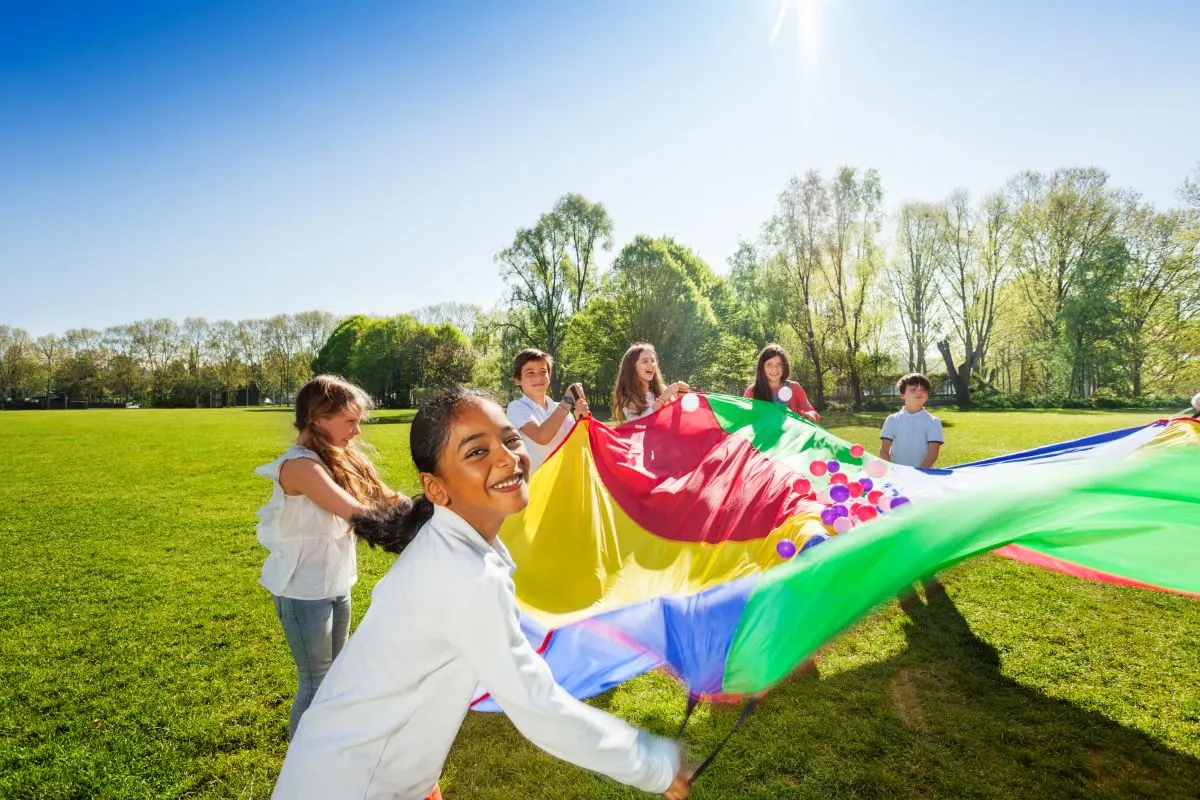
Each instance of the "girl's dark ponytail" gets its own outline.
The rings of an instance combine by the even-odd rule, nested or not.
[[[440,456],[449,439],[451,424],[462,403],[490,399],[487,393],[471,389],[452,389],[431,398],[422,404],[414,418],[410,433],[410,449],[413,461],[419,473],[435,474]],[[371,545],[399,555],[412,542],[424,524],[431,519],[435,506],[424,494],[411,499],[405,498],[393,504],[378,505],[366,512],[354,516],[351,520],[355,533]]]
[[[395,503],[376,506],[365,512],[353,516],[351,522],[355,534],[373,547],[378,547],[386,551],[399,554],[412,542],[421,528],[433,515],[435,505],[422,494],[414,498],[405,498]]]

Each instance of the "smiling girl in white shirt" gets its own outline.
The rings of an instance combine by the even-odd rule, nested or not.
[[[659,369],[655,348],[650,343],[638,342],[630,346],[622,358],[614,388],[612,411],[614,419],[619,422],[631,421],[647,416],[671,402],[678,396],[689,391],[689,386],[681,381],[666,385]]]
[[[477,686],[483,684],[526,738],[553,755],[628,784],[678,800],[689,792],[676,744],[641,731],[600,710],[580,702],[555,683],[549,668],[521,632],[511,573],[515,567],[498,534],[504,519],[527,505],[529,461],[521,437],[497,404],[473,390],[454,390],[425,403],[410,428],[410,448],[425,493],[416,499],[355,519],[356,533],[372,544],[401,555],[373,592],[371,608],[331,669],[290,746],[273,796],[280,798],[396,798],[416,800],[430,796]]]

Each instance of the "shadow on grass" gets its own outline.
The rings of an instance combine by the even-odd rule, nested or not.
[[[766,697],[696,785],[692,798],[920,798],[1194,798],[1200,782],[1200,760],[1164,746],[1144,733],[1005,677],[997,651],[974,634],[950,597],[942,593],[909,611],[905,628],[906,648],[890,658],[840,672],[832,667],[787,680]],[[472,715],[455,745],[446,798],[631,798],[647,796],[569,767],[533,749],[502,715]],[[683,714],[684,692],[662,679],[641,690],[648,706],[621,715],[661,735],[674,736]],[[690,764],[695,766],[737,722],[741,705],[723,705],[706,708],[689,723],[685,736]],[[614,691],[592,701],[599,708],[620,710]],[[899,613],[894,605],[881,613]]]
[[[1148,735],[1069,702],[1053,698],[1004,676],[997,651],[974,634],[950,597],[941,592],[908,611],[907,649],[889,659],[821,679],[793,678],[774,690],[719,757],[692,797],[700,798],[733,797],[732,787],[742,786],[740,797],[754,798],[843,796],[932,798],[979,797],[1194,798],[1200,782],[1200,760],[1166,747]],[[710,749],[737,719],[738,709],[721,709],[712,715],[703,745]]]

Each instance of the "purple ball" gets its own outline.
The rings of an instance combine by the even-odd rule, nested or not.
[[[818,533],[808,538],[800,549],[800,552],[804,552],[808,549],[828,540],[830,536],[824,533]]]
[[[862,477],[858,481],[863,488],[863,493],[870,492],[873,488],[873,482],[870,478],[866,477]]]
[[[902,505],[910,503],[910,501],[907,497],[899,496],[892,499],[891,504],[891,509],[895,509]]]
[[[832,526],[834,522],[838,517],[837,512],[831,507],[823,510],[820,515],[822,522],[828,526]]]
[[[849,517],[849,509],[844,505],[840,504],[836,504],[830,507],[834,510],[838,517],[842,517],[844,518]]]
[[[794,542],[788,539],[782,539],[777,543],[776,548],[778,555],[785,559],[790,559],[796,554],[797,550]]]
[[[830,460],[827,464],[829,473],[836,473],[840,471],[841,467],[840,463],[835,460]]]
[[[850,489],[845,485],[834,485],[829,488],[829,492],[831,499],[838,503],[844,503],[850,496]]]

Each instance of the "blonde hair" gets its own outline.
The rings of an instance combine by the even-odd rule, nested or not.
[[[374,406],[371,399],[362,389],[347,381],[332,375],[317,375],[300,389],[295,400],[295,426],[303,443],[317,454],[328,469],[336,483],[360,502],[369,504],[390,500],[394,494],[385,487],[374,466],[353,440],[345,449],[336,445],[314,424],[319,420],[352,410],[365,414]]]
[[[628,348],[622,359],[614,387],[612,406],[613,417],[619,422],[625,421],[624,407],[632,407],[640,416],[648,407],[635,366],[644,351],[654,354],[657,362],[657,354],[653,345],[643,342],[636,342]],[[666,386],[656,362],[655,374],[649,383],[649,391],[657,398],[665,392]]]

